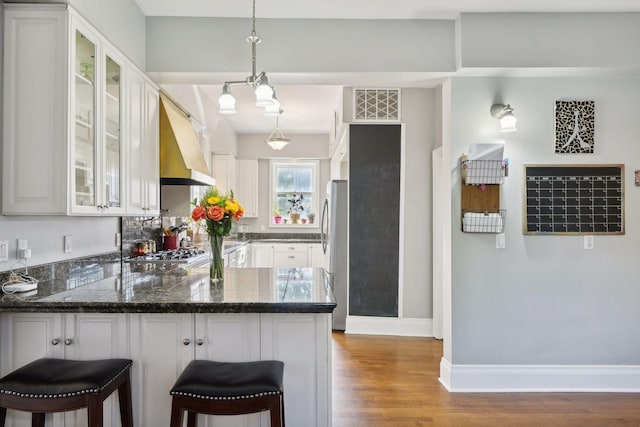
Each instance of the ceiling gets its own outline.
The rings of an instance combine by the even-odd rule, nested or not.
[[[266,1],[256,0],[256,18],[293,18],[376,19],[453,19],[461,12],[625,12],[640,11],[640,0],[634,0],[346,0],[270,0]],[[135,0],[146,16],[195,16],[218,17],[251,17],[251,0]]]
[[[640,12],[640,0],[346,0],[256,0],[256,18],[375,19],[454,19],[462,12]],[[270,75],[272,81],[279,81],[275,88],[284,112],[280,119],[280,128],[286,135],[290,133],[329,133],[333,114],[341,98],[342,86],[331,85],[331,79],[326,76],[289,76],[285,79],[275,79]],[[251,17],[251,0],[134,0],[146,16],[242,17]],[[217,99],[221,92],[221,85],[202,84],[187,77],[161,86],[173,97],[210,129],[217,125],[218,115],[210,113],[217,110]],[[223,117],[238,133],[261,133],[267,135],[274,129],[275,119],[262,117],[262,109],[253,105],[254,97],[249,86],[232,86],[232,92],[237,100],[237,114]],[[403,81],[386,82],[383,76],[374,75],[372,81],[365,82],[358,80],[342,84],[401,87],[424,86],[424,78],[419,86],[411,84],[416,77],[412,75],[396,77]],[[173,78],[157,75],[160,80],[168,83]]]

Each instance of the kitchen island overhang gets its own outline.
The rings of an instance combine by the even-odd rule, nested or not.
[[[185,366],[193,359],[226,361],[281,360],[285,363],[285,411],[287,424],[323,427],[331,426],[331,313],[336,304],[322,269],[287,268],[225,269],[225,284],[210,284],[208,268],[131,271],[124,265],[123,272],[106,279],[72,288],[64,277],[40,283],[37,294],[23,297],[8,295],[0,296],[0,376],[40,357],[55,357],[73,359],[89,359],[126,357],[133,360],[132,383],[135,425],[168,425],[171,404],[169,390]],[[105,426],[119,426],[116,401],[105,406]],[[242,415],[238,425],[256,427],[266,423],[264,414]],[[87,414],[78,410],[76,417],[80,426]],[[10,410],[8,419],[25,415]]]

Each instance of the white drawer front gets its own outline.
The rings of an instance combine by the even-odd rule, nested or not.
[[[307,249],[308,245],[303,243],[295,243],[291,244],[287,243],[280,243],[274,245],[275,252],[307,252]]]
[[[276,252],[274,259],[274,267],[304,267],[308,266],[307,251],[301,252],[290,251],[292,252]]]

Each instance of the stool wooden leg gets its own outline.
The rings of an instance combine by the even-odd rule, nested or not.
[[[121,423],[122,427],[133,427],[132,403],[131,400],[131,390],[130,375],[127,371],[125,381],[118,389],[118,396],[120,412]]]
[[[183,421],[183,410],[176,404],[175,399],[172,399],[172,406],[170,423],[170,427],[182,427]]]
[[[282,396],[277,396],[280,398],[276,398],[271,401],[269,410],[270,414],[270,419],[271,427],[284,427],[284,417],[282,400]]]
[[[88,427],[103,427],[103,400],[97,395],[92,396],[88,396],[87,399],[88,423]]]
[[[45,427],[45,414],[43,413],[32,413],[32,427]]]
[[[6,416],[7,409],[3,407],[0,407],[0,427],[4,427]]]
[[[187,427],[196,427],[196,419],[197,413],[189,411],[188,414],[187,423]]]

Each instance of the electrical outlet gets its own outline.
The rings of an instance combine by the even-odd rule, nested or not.
[[[496,235],[496,248],[501,249],[507,248],[506,247],[506,241],[505,234],[503,233],[499,233],[497,234]]]
[[[64,253],[71,253],[72,251],[72,236],[70,235],[65,235],[64,238]]]
[[[594,236],[592,235],[585,235],[584,238],[584,249],[586,250],[590,250],[594,249]]]
[[[8,240],[1,240],[0,243],[0,262],[8,261],[8,247],[9,243]]]
[[[31,258],[31,249],[19,249],[17,258],[26,260]]]
[[[17,239],[17,250],[21,250],[29,248],[28,247],[28,240],[26,239]]]

